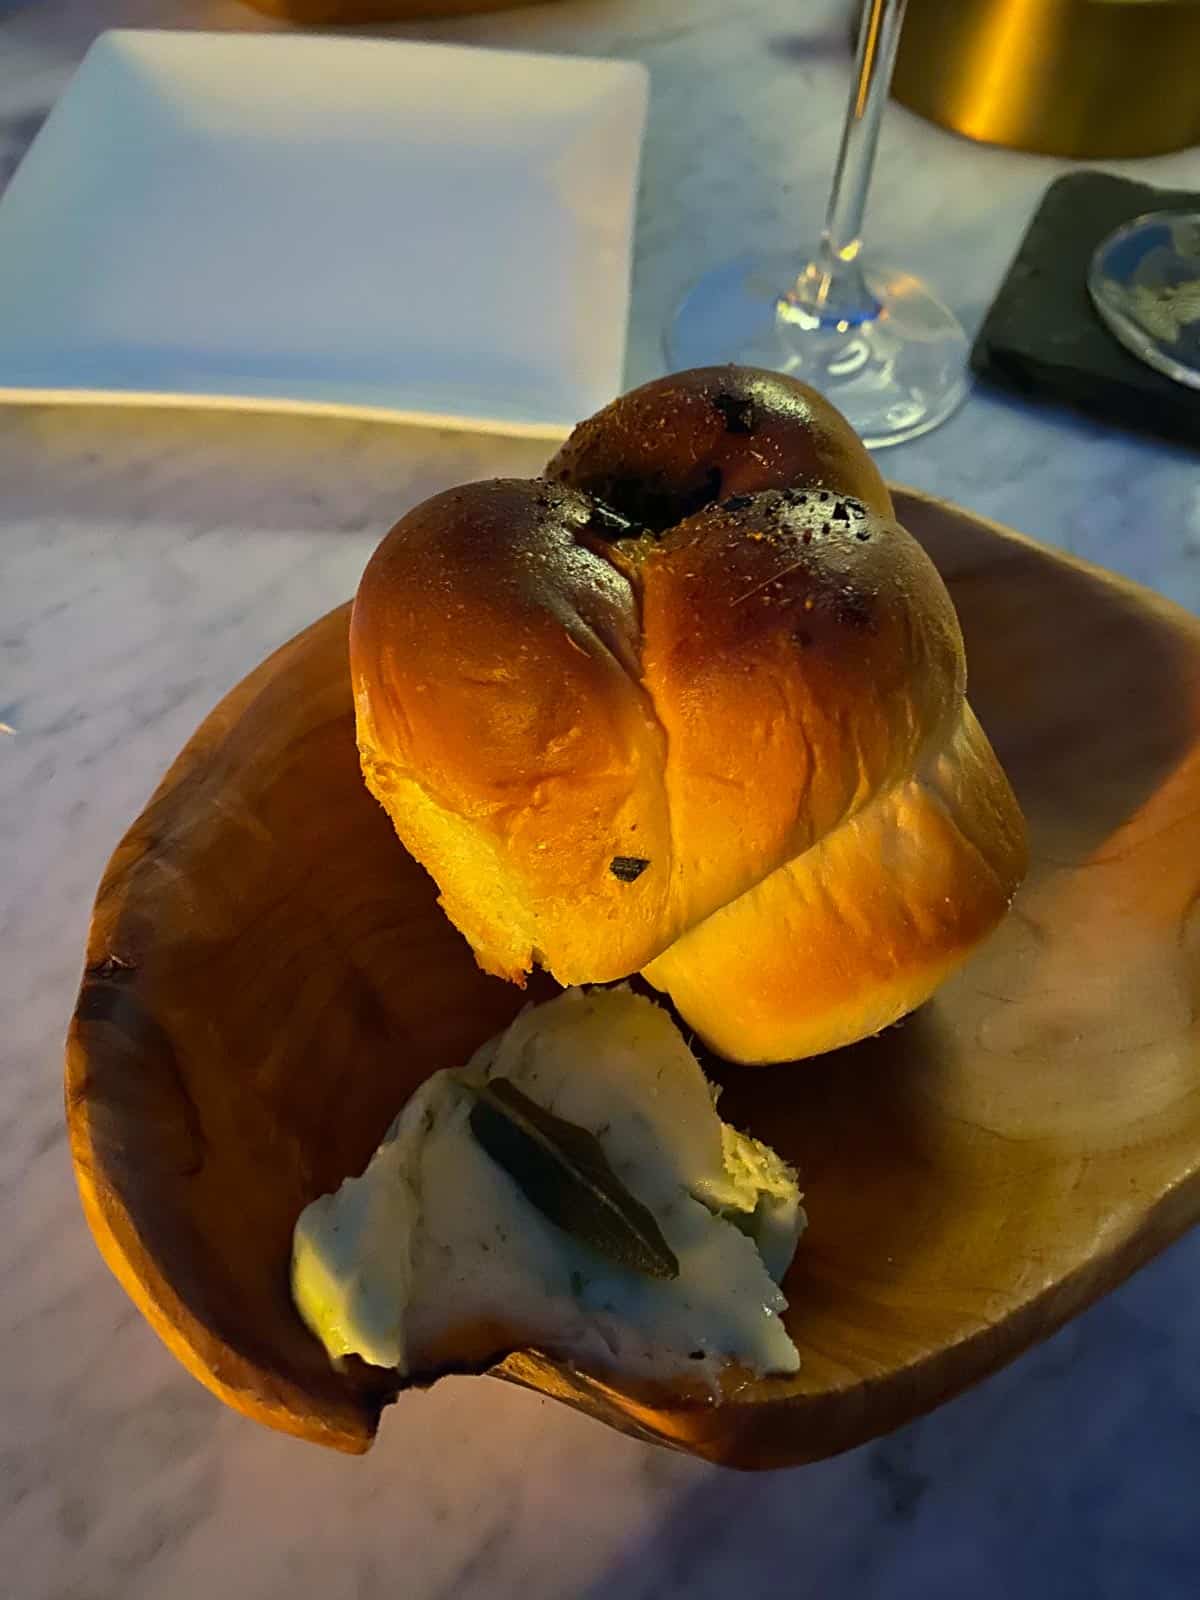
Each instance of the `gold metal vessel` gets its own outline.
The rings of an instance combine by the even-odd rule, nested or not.
[[[893,79],[894,97],[916,113],[975,140],[1024,150],[1080,158],[1147,156],[1200,144],[1200,0],[910,0]]]

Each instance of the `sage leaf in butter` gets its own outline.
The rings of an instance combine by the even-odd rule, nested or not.
[[[680,1266],[651,1211],[633,1196],[614,1173],[596,1136],[585,1128],[557,1116],[530,1099],[509,1079],[497,1076],[479,1085],[467,1085],[476,1099],[469,1118],[472,1134],[489,1157],[508,1173],[528,1201],[552,1223],[600,1255],[622,1267],[657,1279],[675,1279]]]

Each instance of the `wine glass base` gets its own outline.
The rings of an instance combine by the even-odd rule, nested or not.
[[[1126,348],[1156,370],[1183,384],[1200,391],[1200,212],[1160,212],[1143,215],[1120,227],[1097,247],[1089,269],[1088,287],[1094,304],[1103,321]]]
[[[865,269],[864,277],[880,308],[877,315],[856,325],[843,322],[830,325],[807,316],[793,320],[779,298],[795,280],[802,263],[791,253],[738,259],[710,272],[689,289],[666,332],[665,351],[672,370],[730,362],[767,368],[793,375],[820,391],[842,412],[868,448],[877,449],[912,439],[941,424],[961,403],[967,392],[967,337],[957,318],[911,273],[879,267]]]

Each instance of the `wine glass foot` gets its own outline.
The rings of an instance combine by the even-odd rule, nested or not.
[[[1161,212],[1144,215],[1120,227],[1097,247],[1090,265],[1088,287],[1094,304],[1103,321],[1127,349],[1158,371],[1184,385],[1200,390],[1200,212]]]
[[[797,280],[798,262],[794,254],[742,258],[708,273],[687,292],[668,329],[664,347],[671,370],[729,362],[768,368],[795,376],[820,391],[840,410],[869,448],[877,449],[917,437],[943,422],[966,397],[968,339],[958,319],[911,273],[868,265],[863,276],[878,306],[877,314],[864,321],[841,320],[781,301],[781,293]]]

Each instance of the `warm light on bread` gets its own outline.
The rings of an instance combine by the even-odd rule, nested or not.
[[[966,703],[962,638],[945,586],[922,549],[895,521],[879,472],[842,419],[811,390],[773,374],[724,367],[677,375],[634,391],[579,427],[540,479],[467,484],[417,506],[389,534],[366,569],[352,613],[351,660],[363,773],[406,845],[438,882],[444,911],[469,939],[484,969],[517,981],[537,963],[565,984],[607,982],[643,969],[711,1045],[736,1060],[785,1059],[860,1038],[916,1006],[1001,916],[1023,868],[1023,830],[1013,794]]]
[[[912,775],[880,793],[873,801],[810,849],[682,937],[645,969],[645,977],[670,995],[697,1034],[717,1053],[741,1063],[810,1057],[879,1031],[922,1004],[1002,917],[1025,867],[1024,830],[1007,781],[970,707],[964,704],[960,724],[945,745],[931,750]]]

